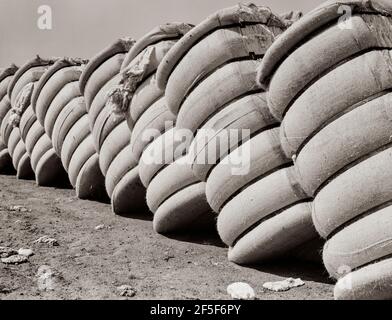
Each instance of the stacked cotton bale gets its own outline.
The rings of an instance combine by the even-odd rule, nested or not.
[[[268,110],[265,93],[256,83],[256,68],[266,51],[291,22],[274,14],[267,8],[250,4],[231,7],[213,14],[190,31],[170,50],[158,71],[158,85],[162,88],[166,87],[165,93],[169,109],[177,115],[176,129],[189,131],[196,136],[191,145],[187,160],[197,180],[204,181],[208,203],[218,215],[218,232],[223,241],[230,247],[229,260],[240,264],[256,263],[285,254],[317,237],[311,221],[311,206],[305,193],[299,188],[291,159],[285,156],[280,146],[279,135],[279,124]],[[220,139],[227,139],[227,143],[221,144]]]
[[[392,245],[392,171],[390,167],[392,156],[391,142],[392,120],[391,116],[392,60],[392,6],[389,1],[367,1],[330,1],[312,11],[286,31],[272,46],[264,58],[258,77],[261,84],[269,86],[268,101],[271,112],[282,122],[280,135],[283,148],[287,157],[293,157],[301,185],[309,197],[314,197],[312,217],[315,226],[320,235],[327,240],[323,253],[323,261],[330,275],[339,280],[335,288],[335,299],[392,299]],[[343,12],[352,12],[350,17],[342,18]]]
[[[20,137],[19,146],[16,147],[13,153],[14,167],[26,153],[30,158],[32,168],[34,172],[37,184],[46,186],[51,185],[55,185],[63,181],[66,176],[64,169],[59,158],[54,151],[50,138],[46,134],[44,129],[37,119],[31,104],[31,100],[34,88],[41,77],[50,66],[54,63],[55,59],[43,59],[38,56],[22,66],[15,74],[8,88],[8,93],[11,103],[10,115],[8,121],[18,132],[14,137]],[[12,133],[8,145],[11,149],[12,141]]]
[[[12,77],[18,69],[15,65],[5,68],[0,69],[0,127],[4,118],[11,107],[7,93],[7,89]],[[7,147],[7,144],[3,138],[2,134],[0,129],[0,173],[4,173],[11,172],[13,168],[12,160]]]
[[[129,128],[132,133],[130,143],[129,150],[134,159],[139,161],[143,151],[151,142],[165,131],[169,125],[175,123],[175,116],[167,108],[163,90],[156,85],[156,70],[166,54],[173,45],[187,32],[191,29],[191,26],[183,23],[170,23],[172,24],[161,25],[155,28],[140,39],[135,44],[130,50],[124,60],[121,69],[122,78],[118,87],[111,92],[111,102],[116,111],[125,115]]]
[[[105,185],[107,193],[111,199],[112,209],[114,213],[121,215],[127,215],[139,212],[145,208],[145,189],[139,178],[137,162],[129,152],[129,146],[131,133],[124,115],[116,113],[108,102],[109,95],[116,87],[121,79],[120,71],[125,55],[136,42],[131,39],[120,39],[103,50],[89,61],[80,78],[80,89],[85,98],[89,121],[94,145],[99,156],[99,166],[105,178]]]
[[[8,94],[8,88],[12,81],[13,75],[6,78],[7,88],[7,94],[3,97],[2,101],[2,115],[0,133],[2,140],[3,144],[7,147],[7,150],[11,158],[12,165],[16,171],[16,175],[18,179],[30,179],[34,177],[34,173],[32,170],[29,156],[27,153],[24,143],[21,138],[18,128],[15,128],[10,124],[9,119],[11,115],[11,103],[10,98]],[[17,70],[13,70],[12,73],[14,74]],[[17,154],[23,153],[21,157]],[[16,149],[21,152],[15,152]]]
[[[36,116],[40,125],[44,128],[46,134],[51,140],[53,147],[63,166],[68,173],[68,177],[71,184],[75,189],[78,197],[84,199],[100,199],[105,195],[104,180],[99,168],[98,157],[93,144],[84,98],[80,93],[79,84],[79,79],[86,61],[79,59],[61,58],[56,61],[42,76],[35,87],[32,97],[32,111]]]
[[[139,176],[144,178],[146,170],[150,171],[159,166],[162,172],[155,171],[154,176],[149,179],[141,179],[147,190],[147,205],[154,214],[154,230],[162,233],[187,230],[190,226],[184,218],[173,219],[174,212],[182,212],[182,216],[186,216],[184,203],[179,200],[174,200],[182,190],[185,184],[189,187],[189,178],[180,175],[181,170],[177,170],[174,174],[167,174],[169,168],[162,168],[165,164],[159,159],[151,163],[140,161],[144,150],[163,133],[172,127],[176,119],[175,115],[167,108],[163,89],[156,86],[156,70],[170,48],[186,33],[193,27],[183,23],[169,23],[155,28],[136,42],[124,59],[121,72],[122,78],[118,88],[112,91],[110,102],[117,112],[125,114],[129,128],[132,133],[130,143],[124,155],[126,157],[132,156],[139,163]],[[199,216],[205,212],[204,207],[198,206],[199,213],[194,217]],[[186,174],[194,180],[193,173],[189,169]],[[118,170],[118,166],[114,160],[112,164],[114,170]],[[192,199],[195,200],[194,193]],[[143,158],[146,159],[146,153]]]

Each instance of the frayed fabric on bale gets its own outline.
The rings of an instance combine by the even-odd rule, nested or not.
[[[132,98],[134,93],[138,86],[140,82],[145,76],[146,71],[148,67],[151,57],[154,52],[154,48],[152,47],[146,49],[139,59],[128,68],[122,71],[122,78],[118,86],[110,91],[108,94],[108,99],[106,104],[110,111],[117,114],[125,115],[128,110],[129,104]]]
[[[294,23],[300,19],[302,18],[303,14],[301,11],[298,11],[294,10],[296,11],[291,11],[280,15],[286,26],[289,27]]]
[[[23,89],[18,96],[14,105],[12,105],[11,110],[11,114],[9,118],[9,123],[14,127],[18,127],[20,122],[21,117],[23,113],[30,104],[32,93],[34,89],[34,83],[28,83]]]

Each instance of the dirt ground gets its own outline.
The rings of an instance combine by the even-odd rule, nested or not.
[[[137,292],[132,299],[229,299],[226,289],[230,283],[240,281],[248,282],[255,290],[258,299],[332,299],[333,286],[321,265],[288,261],[252,268],[241,267],[227,261],[227,249],[221,243],[215,234],[177,236],[171,239],[155,233],[151,225],[151,214],[146,213],[134,219],[115,216],[111,211],[109,204],[76,199],[73,189],[62,189],[37,187],[34,181],[16,180],[15,176],[0,176],[0,245],[15,248],[32,248],[35,254],[26,263],[15,265],[0,264],[0,299],[124,299],[119,293],[117,286],[130,285]],[[304,286],[279,293],[267,291],[262,287],[264,282],[280,280],[288,277],[299,277],[306,282]],[[37,272],[41,265],[47,265],[59,275],[53,290],[45,291],[39,290]],[[59,246],[33,243],[44,234],[58,240]],[[19,205],[26,207],[28,211],[13,211],[10,207]],[[95,226],[105,224],[104,229],[96,230]]]

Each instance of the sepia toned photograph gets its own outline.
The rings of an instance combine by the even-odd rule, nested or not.
[[[392,0],[257,0],[240,3],[236,0],[0,0],[0,300],[99,300],[147,303],[143,309],[148,316],[242,316],[251,305],[267,300],[392,300]]]

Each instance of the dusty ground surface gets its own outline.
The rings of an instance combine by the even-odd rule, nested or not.
[[[129,285],[137,292],[132,299],[229,299],[225,289],[231,282],[244,281],[254,287],[258,299],[331,299],[333,287],[321,266],[308,263],[298,263],[291,261],[282,262],[256,268],[244,268],[228,262],[226,256],[227,250],[214,234],[194,236],[188,235],[172,239],[153,233],[148,212],[143,216],[147,219],[133,219],[114,216],[108,204],[77,199],[73,190],[37,187],[33,181],[19,181],[13,176],[0,176],[0,245],[15,248],[32,248],[35,254],[27,263],[16,265],[8,265],[0,263],[0,299],[124,299],[116,288],[122,285]],[[286,277],[300,277],[306,282],[305,286],[278,293],[266,291],[262,286],[264,282],[284,279]],[[53,290],[43,291],[38,288],[37,271],[41,265],[46,265],[59,274]],[[58,239],[59,245],[37,244],[32,242],[44,235]],[[16,205],[26,207],[29,211],[23,212],[9,210]],[[103,229],[95,230],[95,226],[105,224]]]

